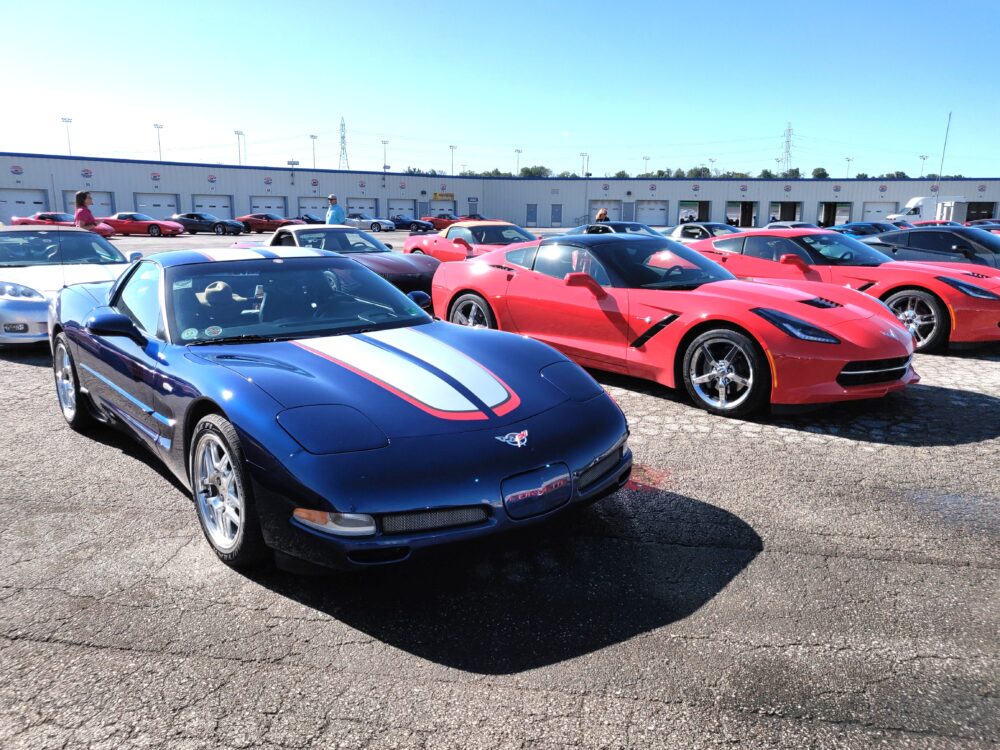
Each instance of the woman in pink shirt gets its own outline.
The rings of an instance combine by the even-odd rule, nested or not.
[[[75,213],[75,226],[92,231],[98,224],[89,207],[94,202],[89,191],[78,191],[75,195],[76,210]]]

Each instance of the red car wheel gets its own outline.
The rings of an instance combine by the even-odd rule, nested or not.
[[[714,414],[728,416],[745,416],[762,408],[768,400],[771,378],[768,364],[758,345],[746,335],[729,329],[716,329],[707,331],[696,337],[688,346],[684,354],[682,371],[685,388],[696,405]]]

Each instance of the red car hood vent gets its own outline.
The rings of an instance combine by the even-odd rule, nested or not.
[[[825,309],[844,307],[842,304],[831,300],[820,297],[815,297],[815,298],[802,301],[802,304],[809,305],[816,308]]]

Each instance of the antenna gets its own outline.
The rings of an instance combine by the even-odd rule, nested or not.
[[[784,147],[782,159],[783,171],[787,173],[791,168],[791,154],[793,130],[790,122],[789,122],[784,133]]]
[[[945,156],[950,128],[952,113],[949,111],[943,146],[942,150],[937,183],[938,190],[935,191],[935,218],[937,218],[937,213],[940,189],[940,184],[943,177],[943,165],[945,160]]]
[[[344,119],[342,116],[340,126],[340,146],[339,169],[344,170],[350,170],[348,159],[346,140],[346,124]]]

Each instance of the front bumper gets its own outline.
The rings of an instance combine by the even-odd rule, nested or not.
[[[6,300],[0,300],[0,345],[31,344],[48,341],[48,300]]]

